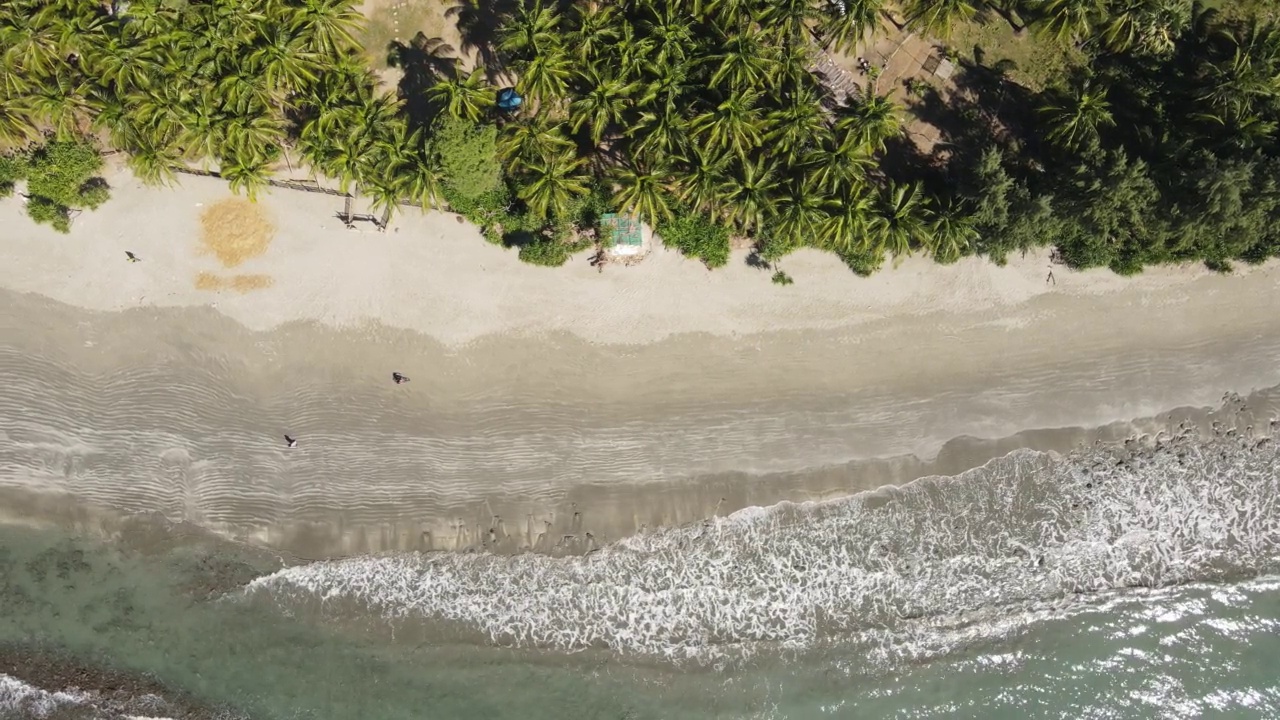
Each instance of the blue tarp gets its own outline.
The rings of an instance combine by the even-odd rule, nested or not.
[[[497,96],[497,106],[503,110],[513,110],[521,106],[523,99],[514,88],[507,88],[500,91]]]

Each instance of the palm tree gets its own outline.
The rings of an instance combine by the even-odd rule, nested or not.
[[[1136,46],[1140,46],[1149,53],[1160,55],[1172,52],[1176,42],[1191,22],[1191,4],[1182,0],[1128,0],[1110,8],[1101,37],[1109,49],[1116,52],[1125,52]]]
[[[336,175],[341,191],[348,192],[352,184],[358,184],[367,176],[371,177],[376,174],[380,150],[395,124],[400,106],[399,101],[389,96],[379,95],[364,97],[361,102],[340,108],[320,119],[317,133],[330,133],[329,155],[322,160],[327,172]]]
[[[573,74],[571,59],[561,45],[551,45],[521,68],[521,72],[517,85],[525,96],[540,104],[546,101],[552,101],[566,96],[568,84]]]
[[[271,25],[264,29],[247,58],[246,68],[259,74],[267,85],[283,95],[293,92],[308,84],[316,82],[321,55],[309,49],[309,42],[305,35],[292,33],[285,25]]]
[[[777,83],[775,93],[779,96],[785,98],[797,93],[818,93],[822,88],[817,76],[810,69],[814,64],[814,54],[819,51],[810,43],[798,43],[780,48],[777,71],[774,76]]]
[[[0,55],[7,70],[21,73],[28,82],[39,83],[52,74],[55,68],[63,63],[60,44],[60,28],[55,7],[27,0],[0,12]]]
[[[385,228],[395,212],[399,210],[403,180],[388,166],[384,166],[381,171],[374,173],[363,182],[360,189],[362,194],[369,198],[371,210],[380,213],[379,226]]]
[[[685,99],[690,91],[689,85],[692,66],[690,62],[685,62],[654,67],[648,75],[648,82],[636,102],[637,106],[649,112],[683,111],[687,103]]]
[[[956,22],[972,22],[978,14],[981,0],[906,0],[904,5],[909,24],[928,34],[944,39],[950,38]]]
[[[704,19],[714,21],[723,29],[734,30],[741,28],[750,18],[752,4],[751,0],[695,0],[695,3],[701,2],[701,8],[695,9],[695,15],[699,15]]]
[[[389,127],[389,135],[381,145],[386,156],[384,177],[394,179],[398,196],[415,203],[424,209],[443,206],[443,181],[434,153],[420,128],[413,128],[401,117]]]
[[[1049,102],[1039,110],[1049,129],[1045,136],[1049,141],[1069,150],[1074,150],[1090,140],[1098,138],[1101,127],[1115,125],[1105,86],[1093,87],[1088,80],[1079,83],[1071,93]]]
[[[0,99],[0,148],[17,146],[30,139],[34,133],[29,114],[18,99]]]
[[[1038,33],[1062,43],[1077,41],[1090,36],[1094,28],[1108,16],[1108,0],[1039,0],[1037,19],[1034,29]]]
[[[888,140],[901,134],[901,120],[897,111],[897,105],[886,95],[871,94],[863,100],[841,109],[835,127],[838,135],[844,135],[849,140],[871,151],[884,151]]]
[[[745,232],[759,230],[773,215],[776,207],[773,196],[780,182],[772,166],[766,167],[765,158],[759,158],[752,162],[740,159],[735,173],[731,174],[722,189],[721,196],[727,219]]]
[[[1208,88],[1197,98],[1208,105],[1213,112],[1207,114],[1218,119],[1221,124],[1240,123],[1257,112],[1258,108],[1280,96],[1280,41],[1280,26],[1255,24],[1230,37],[1233,47],[1229,58],[1206,64],[1203,73],[1202,87]]]
[[[634,91],[634,87],[625,85],[615,78],[602,74],[594,68],[589,68],[582,75],[583,82],[589,89],[570,105],[570,114],[573,132],[579,132],[584,125],[589,126],[592,145],[599,145],[609,128],[623,123],[624,113],[628,106],[628,96]]]
[[[971,217],[962,213],[953,205],[944,205],[933,210],[924,241],[926,247],[938,263],[946,264],[954,263],[970,251],[973,245],[979,238],[979,233],[975,228]]]
[[[523,2],[514,16],[503,26],[499,48],[504,53],[522,65],[527,64],[560,44],[560,18],[554,7],[544,4],[543,0],[529,0]]]
[[[681,64],[688,58],[688,51],[697,43],[694,30],[679,4],[672,2],[664,2],[650,9],[641,23],[647,35],[652,41],[653,54],[652,61],[655,65],[663,65],[669,63]]]
[[[170,185],[176,180],[175,169],[182,166],[181,150],[163,138],[153,139],[143,136],[135,139],[131,144],[128,160],[128,164],[134,175],[148,185]]]
[[[793,46],[805,43],[810,21],[816,19],[818,14],[812,0],[772,0],[765,4],[760,13],[759,24],[778,38],[783,45]]]
[[[585,161],[566,150],[546,155],[525,163],[525,179],[518,193],[535,215],[545,219],[563,217],[571,200],[575,197],[585,195],[588,191],[586,180],[580,172]]]
[[[480,65],[464,76],[457,69],[450,77],[440,80],[427,91],[427,97],[433,102],[443,107],[450,116],[476,122],[482,118],[487,109],[495,103],[493,89],[487,84],[485,67]]]
[[[620,35],[605,61],[616,69],[617,76],[628,83],[650,72],[654,67],[652,60],[655,42],[653,38],[643,36],[634,24],[627,23],[620,25]]]
[[[499,155],[507,163],[509,171],[516,171],[528,167],[530,163],[572,149],[573,143],[564,135],[562,123],[550,120],[548,115],[538,114],[504,126],[498,142]]]
[[[284,121],[272,114],[263,113],[255,116],[236,115],[229,118],[220,126],[223,140],[221,155],[229,154],[242,158],[265,157],[278,155],[285,137]]]
[[[874,212],[870,220],[868,228],[873,249],[890,252],[895,258],[902,258],[911,254],[912,246],[925,244],[928,240],[928,223],[930,212],[924,201],[922,189],[918,183],[899,184],[890,182],[884,186],[876,200]]]
[[[207,160],[218,156],[226,142],[226,129],[232,117],[208,100],[205,99],[192,105],[180,125],[179,144],[186,149],[186,157],[196,160]]]
[[[361,17],[354,7],[354,0],[301,0],[297,6],[289,9],[292,15],[288,22],[290,30],[307,39],[308,50],[327,56],[337,55],[357,46],[354,35],[361,25]]]
[[[770,45],[765,39],[760,31],[745,29],[726,38],[720,48],[720,52],[707,58],[707,62],[717,67],[710,80],[713,85],[722,85],[743,92],[749,92],[765,87],[778,67]]]
[[[778,207],[775,218],[771,224],[771,238],[782,243],[787,248],[798,248],[819,236],[829,216],[828,211],[831,204],[826,196],[811,185],[794,179],[789,184],[786,194],[777,202]]]
[[[678,108],[668,106],[653,112],[642,113],[637,123],[628,129],[628,134],[634,141],[633,152],[647,157],[675,156],[682,155],[689,144],[688,124]]]
[[[874,164],[871,152],[859,139],[851,139],[851,134],[846,132],[840,140],[828,133],[821,145],[810,150],[802,159],[801,165],[805,168],[808,177],[815,187],[827,193],[840,193],[860,183]]]
[[[272,105],[272,93],[265,76],[247,67],[243,67],[222,77],[216,86],[218,94],[222,99],[227,110],[236,114],[252,114]],[[180,104],[185,104],[193,89],[189,84],[178,88],[163,86],[148,94],[169,98],[184,98]]]
[[[756,104],[761,96],[758,92],[732,94],[714,109],[695,117],[689,126],[693,133],[714,149],[735,152],[741,159],[760,145],[762,134],[762,118]]]
[[[834,204],[834,210],[822,221],[818,234],[822,246],[832,250],[842,255],[847,255],[862,249],[868,249],[870,242],[870,225],[874,210],[874,198],[860,185],[850,185]]]
[[[181,26],[181,13],[179,9],[163,2],[136,2],[130,4],[125,12],[116,11],[115,16],[126,20],[123,24],[128,31],[139,37],[147,37],[156,36]]]
[[[591,62],[614,44],[619,38],[617,12],[614,6],[595,3],[584,3],[575,5],[573,19],[574,30],[570,35],[570,44],[574,51],[578,60],[584,62]]]
[[[60,73],[43,81],[29,97],[27,104],[27,113],[51,130],[58,139],[69,139],[83,134],[95,109],[88,92],[89,86],[83,78],[75,77],[68,73]]]
[[[620,166],[614,173],[615,188],[614,203],[620,212],[637,216],[651,226],[655,226],[674,217],[668,198],[668,189],[670,182],[668,169],[664,167],[650,168],[633,163]]]
[[[720,206],[721,195],[728,179],[726,173],[730,156],[713,151],[701,145],[690,145],[689,151],[683,161],[686,167],[686,171],[678,184],[680,201],[690,205],[695,210],[713,215],[717,213]]]
[[[220,176],[228,182],[232,191],[238,194],[243,190],[250,201],[256,201],[259,192],[269,184],[270,167],[275,158],[267,154],[251,155],[238,155],[233,152],[228,156],[224,157],[220,166]]]
[[[823,144],[830,133],[816,93],[812,91],[801,91],[788,98],[786,105],[770,113],[768,119],[773,128],[764,137],[766,144],[784,156],[788,164],[794,164],[797,159],[811,148]]]
[[[111,28],[105,34],[104,41],[80,61],[85,69],[98,78],[100,82],[113,88],[116,93],[125,94],[135,88],[147,88],[156,76],[159,54],[153,43],[139,41],[126,31],[128,24]]]
[[[821,8],[818,29],[828,46],[847,54],[853,54],[858,43],[879,30],[884,20],[884,0],[825,0]]]

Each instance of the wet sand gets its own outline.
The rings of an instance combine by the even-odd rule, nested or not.
[[[274,278],[269,287],[246,293],[199,291],[193,280],[211,261],[197,252],[199,209],[229,195],[220,183],[194,177],[172,192],[141,189],[116,176],[116,197],[102,210],[80,216],[69,237],[32,226],[13,199],[0,201],[0,350],[0,505],[10,518],[47,518],[84,528],[112,527],[119,514],[156,513],[311,558],[395,549],[583,550],[647,527],[693,522],[748,506],[836,497],[929,474],[954,474],[1020,447],[1055,450],[1168,425],[1170,409],[1217,406],[1226,390],[1244,393],[1280,384],[1280,320],[1272,306],[1280,276],[1274,264],[1227,278],[1191,268],[1160,269],[1133,280],[1055,268],[1058,285],[1044,284],[1045,257],[1028,257],[1000,269],[977,259],[944,268],[916,258],[869,280],[855,278],[831,258],[806,253],[783,263],[798,284],[777,289],[759,272],[738,263],[715,273],[661,250],[638,266],[597,273],[583,261],[555,271],[525,266],[446,214],[406,215],[385,234],[346,231],[331,215],[341,206],[334,198],[281,191],[261,201],[278,229],[269,251],[235,270]],[[391,383],[392,370],[414,378],[407,386]],[[298,449],[284,447],[284,433],[300,438]],[[1138,426],[1111,423],[1154,417]],[[126,248],[144,261],[125,263]]]

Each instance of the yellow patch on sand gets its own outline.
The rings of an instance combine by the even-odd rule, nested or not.
[[[205,209],[201,216],[201,252],[214,255],[226,268],[234,267],[251,258],[262,255],[267,249],[273,237],[275,228],[260,205],[241,198],[231,198],[212,205]]]
[[[246,274],[227,276],[221,276],[206,272],[202,272],[197,275],[195,282],[195,287],[200,290],[210,291],[233,290],[242,294],[255,290],[267,288],[273,284],[273,278],[267,275],[255,274]]]

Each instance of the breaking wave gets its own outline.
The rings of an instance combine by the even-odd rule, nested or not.
[[[395,621],[440,622],[481,633],[496,644],[568,651],[596,648],[679,661],[716,662],[748,657],[764,649],[817,651],[860,645],[860,656],[882,661],[921,659],[976,639],[1003,636],[1037,619],[1105,603],[1114,591],[1255,576],[1280,569],[1280,463],[1275,443],[1230,432],[1207,438],[1190,432],[1124,447],[1082,449],[1065,457],[1021,450],[953,478],[930,478],[837,501],[754,508],[700,524],[639,534],[584,557],[417,554],[346,559],[289,568],[249,583],[243,594],[285,606],[331,608],[355,602]]]
[[[105,697],[102,693],[72,688],[56,691],[49,691],[29,684],[0,672],[0,717],[15,717],[37,719],[71,716],[93,720],[171,720],[167,718],[132,714],[119,707],[122,703],[114,698]],[[163,700],[155,696],[146,696],[130,702],[134,704],[163,704]]]

